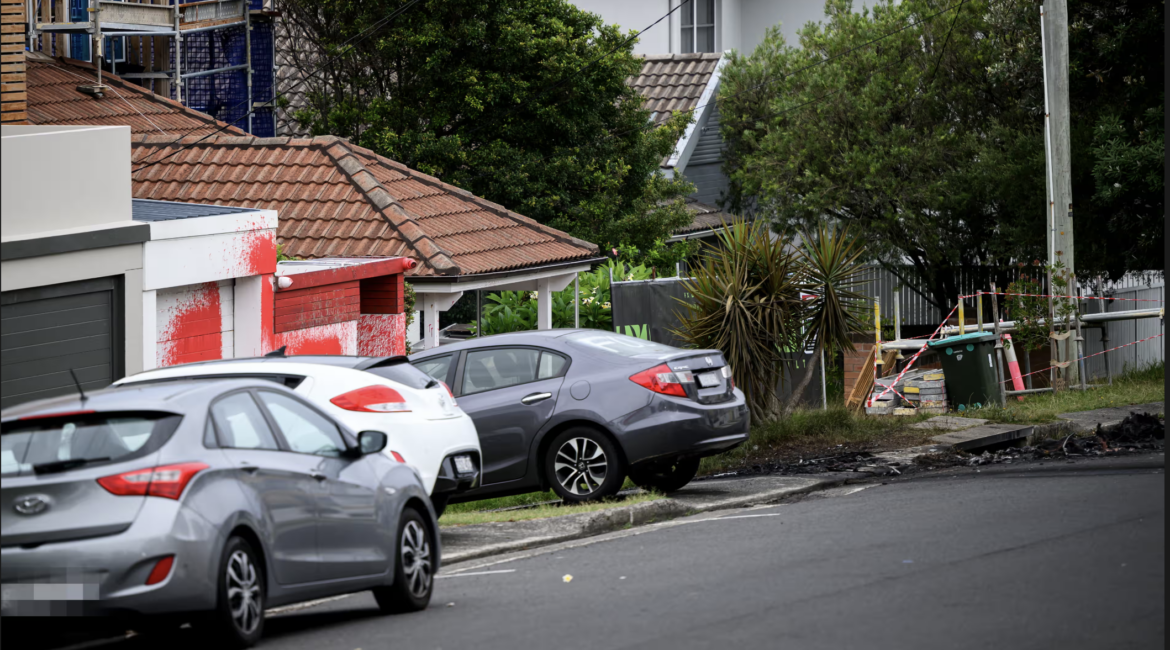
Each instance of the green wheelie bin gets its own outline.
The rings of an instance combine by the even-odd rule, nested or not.
[[[995,334],[991,332],[975,332],[930,342],[929,347],[939,354],[945,378],[946,391],[952,409],[962,411],[998,403],[997,374],[995,368]]]

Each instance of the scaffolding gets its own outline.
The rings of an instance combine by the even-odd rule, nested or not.
[[[206,0],[185,3],[178,0],[28,0],[29,49],[47,54],[94,62],[98,70],[95,84],[79,86],[78,90],[102,97],[105,89],[100,80],[104,70],[258,136],[275,135],[274,100],[274,49],[272,0]]]

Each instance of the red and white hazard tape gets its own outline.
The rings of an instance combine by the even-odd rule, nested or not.
[[[1134,345],[1163,336],[1163,332],[1150,337],[1118,346],[1113,348],[1082,357],[1080,357],[1075,361],[1079,361],[1097,356],[1126,347]],[[1027,376],[1047,371],[1053,368],[1053,366],[1049,366],[1049,367],[1023,374],[1021,377]],[[1001,383],[1006,383],[1012,379],[1008,379]]]
[[[1114,297],[1094,296],[1078,296],[1051,294],[1037,294],[1017,293],[995,292],[977,292],[979,293],[959,297],[962,299],[975,298],[981,294],[985,295],[1039,297],[1044,297],[1063,298],[1086,301],[1093,300],[1135,301],[1148,302],[1157,302],[1162,303],[1166,301],[1158,299],[1118,298]]]
[[[905,367],[898,375],[888,388],[879,395],[877,399],[879,400],[892,390],[894,390],[893,386],[896,385],[921,355],[929,346],[925,345],[915,353],[907,363]],[[927,344],[938,335],[958,308],[957,304],[940,324],[927,340]],[[870,399],[867,402],[867,407],[872,407],[874,400],[871,393]],[[876,363],[877,359],[875,354],[875,386],[876,384]],[[915,405],[914,408],[919,408]]]

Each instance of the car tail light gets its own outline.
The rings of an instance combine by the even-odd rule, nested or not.
[[[670,369],[668,365],[663,364],[631,376],[630,380],[656,393],[681,397],[688,397],[682,384],[690,373],[677,373]]]
[[[438,381],[447,392],[452,399],[452,404],[457,406],[453,393],[448,385],[442,381]]]
[[[155,496],[177,500],[194,475],[209,467],[207,464],[196,462],[162,466],[118,474],[97,479],[98,483],[112,494],[119,496]]]
[[[168,555],[158,561],[147,578],[145,585],[151,585],[158,584],[167,578],[172,568],[174,559],[174,555]]]
[[[333,398],[329,401],[336,406],[348,411],[381,413],[410,412],[408,405],[402,395],[397,391],[387,386],[379,385],[372,385],[344,393]]]
[[[404,458],[399,452],[395,451],[390,451],[390,453],[394,459],[398,462],[405,464],[407,462]]]
[[[25,416],[20,418],[21,421],[50,418],[63,417],[93,414],[97,412],[93,410],[76,410],[74,411],[58,412]]]
[[[722,367],[722,373],[723,377],[727,380],[730,389],[735,389],[735,383],[733,375],[730,366],[726,365]]]

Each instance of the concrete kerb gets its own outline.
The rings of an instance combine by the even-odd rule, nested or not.
[[[669,498],[626,506],[621,506],[607,510],[555,518],[558,527],[569,529],[563,532],[507,541],[443,555],[443,565],[448,566],[477,559],[536,548],[594,536],[627,528],[660,522],[680,517],[714,511],[770,504],[795,496],[870,479],[869,474],[858,476],[835,475],[817,479],[809,478],[804,485],[774,489],[704,504],[687,504],[684,499]]]

